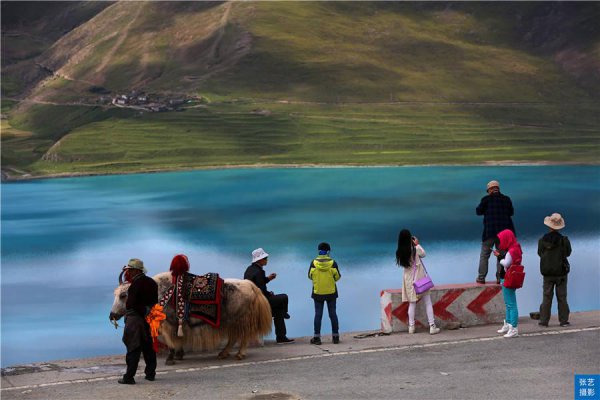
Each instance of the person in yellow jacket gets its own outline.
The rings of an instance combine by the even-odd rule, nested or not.
[[[323,242],[318,245],[319,255],[311,263],[308,273],[308,278],[312,280],[313,284],[312,296],[315,306],[314,331],[314,336],[310,341],[311,344],[320,345],[322,344],[320,336],[322,317],[323,315],[324,303],[327,302],[327,308],[332,327],[332,340],[334,344],[339,344],[339,324],[336,309],[336,302],[338,295],[336,283],[341,277],[337,263],[329,255],[331,248],[328,243]]]

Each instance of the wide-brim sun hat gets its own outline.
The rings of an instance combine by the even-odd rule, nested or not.
[[[544,218],[544,224],[554,230],[559,230],[564,228],[565,227],[565,223],[563,217],[558,213],[553,213],[553,214]]]
[[[270,255],[261,248],[259,248],[252,251],[252,261],[253,263],[260,260],[268,257]]]
[[[146,268],[145,268],[142,260],[135,258],[131,258],[128,263],[123,269],[134,269],[139,270],[145,273],[147,272]]]
[[[493,187],[500,187],[499,182],[495,180],[493,180],[487,183],[487,190],[488,190]]]

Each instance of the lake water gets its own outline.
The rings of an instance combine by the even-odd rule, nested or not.
[[[379,294],[382,289],[401,287],[402,271],[395,266],[394,255],[398,231],[407,226],[419,239],[426,250],[428,270],[437,284],[474,282],[477,269],[483,219],[474,212],[489,180],[499,179],[503,192],[511,197],[516,211],[515,226],[524,251],[524,264],[528,273],[525,287],[517,292],[521,316],[537,309],[541,300],[541,281],[536,241],[546,230],[542,219],[553,212],[562,212],[573,248],[569,286],[569,303],[573,312],[600,308],[600,166],[521,166],[513,167],[444,167],[241,169],[73,178],[2,184],[1,271],[2,366],[38,361],[124,353],[120,331],[107,322],[119,271],[130,257],[143,258],[151,275],[168,270],[171,258],[179,252],[189,255],[192,273],[218,272],[223,277],[242,277],[253,249],[263,246],[270,255],[267,273],[277,272],[279,277],[268,285],[270,290],[289,293],[291,319],[287,321],[289,337],[312,335],[313,306],[306,271],[320,241],[328,241],[342,272],[338,310],[342,332],[378,329],[380,325]],[[330,322],[325,314],[322,334],[330,333]]]

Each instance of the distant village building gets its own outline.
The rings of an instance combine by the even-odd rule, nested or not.
[[[162,97],[158,94],[147,94],[143,91],[139,90],[133,90],[126,94],[117,94],[112,100],[112,104],[120,106],[128,106],[134,108],[155,112],[173,111],[174,110],[183,111],[178,106],[194,101],[191,98],[186,96],[182,97],[169,98]]]

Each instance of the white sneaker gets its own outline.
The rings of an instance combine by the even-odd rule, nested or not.
[[[430,335],[434,335],[439,333],[440,332],[440,328],[436,327],[435,325],[431,325],[430,328]]]
[[[503,325],[501,329],[497,330],[497,333],[502,334],[504,334],[508,332],[510,328],[510,324],[508,324],[507,325],[506,320],[504,320]]]
[[[506,338],[510,338],[517,337],[518,335],[518,329],[519,328],[510,326],[510,328],[508,332],[502,337]]]
[[[415,325],[409,325],[408,332],[410,334],[414,334],[415,332]]]

